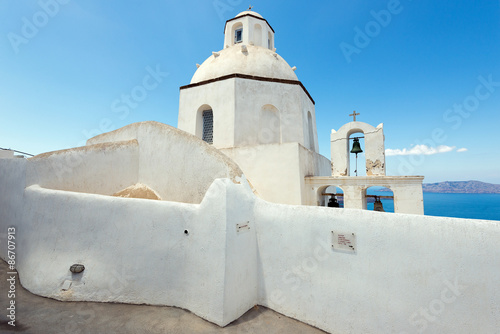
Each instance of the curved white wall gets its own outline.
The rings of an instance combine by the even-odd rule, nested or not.
[[[235,197],[242,199],[252,194],[238,195],[238,189],[244,186],[228,188],[229,180],[218,180],[213,185],[200,205],[138,199],[129,199],[45,189],[38,186],[28,187],[25,192],[22,220],[15,222],[19,246],[17,264],[22,285],[35,294],[62,300],[78,300],[176,306],[187,309],[203,318],[222,326],[239,317],[257,302],[257,271],[255,253],[255,232],[251,208],[242,209],[233,202]],[[235,223],[251,221],[252,230],[237,235]],[[68,268],[76,263],[85,265],[85,270],[80,274],[72,274]],[[61,290],[65,281],[71,281],[71,288],[67,291]]]
[[[111,143],[99,143],[95,145],[45,153],[28,159],[27,168],[27,186],[37,184],[44,188],[110,195],[138,182],[139,162],[139,146],[137,140],[133,139]]]
[[[111,132],[100,135],[88,140],[87,145],[91,145],[128,140],[136,140],[139,144],[137,182],[145,184],[156,191],[163,200],[191,203],[200,203],[209,187],[215,178],[228,178],[233,180],[243,174],[240,168],[223,154],[210,145],[187,133],[162,123],[154,122],[143,122],[132,124]]]
[[[45,188],[107,195],[111,195],[139,182],[144,184],[155,190],[163,200],[191,203],[200,203],[215,178],[229,178],[233,180],[243,174],[240,168],[232,161],[213,147],[182,131],[158,122],[143,122],[132,124],[117,130],[88,139],[87,146],[41,154],[29,159],[27,163],[26,185],[37,184]]]

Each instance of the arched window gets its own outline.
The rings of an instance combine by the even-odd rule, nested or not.
[[[257,46],[263,46],[262,39],[262,29],[261,25],[257,24],[256,23],[254,27],[253,36],[254,44]]]
[[[317,191],[317,205],[320,206],[331,207],[336,208],[334,207],[344,208],[344,202],[343,189],[334,185],[324,186],[320,187]],[[338,206],[334,204],[338,204]]]
[[[240,21],[239,23],[234,24],[233,28],[232,26],[233,36],[233,45],[239,43],[243,42],[243,25]]]
[[[308,112],[307,120],[308,124],[309,145],[309,149],[312,151],[315,151],[315,143],[314,138],[313,125],[311,112]]]
[[[281,133],[280,115],[278,109],[272,105],[268,104],[263,106],[260,113],[259,122],[259,132],[258,139],[260,144],[269,144],[280,143]]]
[[[365,196],[363,205],[364,209],[376,211],[391,212],[395,212],[394,207],[394,194],[391,189],[381,186],[373,186],[365,189]]]
[[[213,114],[212,110],[204,110],[202,114],[203,120],[203,126],[202,139],[208,143],[213,145]]]

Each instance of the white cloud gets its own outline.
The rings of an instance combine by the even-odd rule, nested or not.
[[[457,152],[461,153],[459,152],[465,152],[469,150],[466,148],[460,148],[461,149],[457,149],[456,153]]]
[[[386,149],[386,156],[410,155],[432,155],[436,154],[445,153],[455,150],[456,146],[450,146],[442,145],[435,147],[430,147],[426,145],[415,145],[409,149],[403,148],[405,149]]]

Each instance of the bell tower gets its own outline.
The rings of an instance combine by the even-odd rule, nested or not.
[[[375,127],[369,124],[362,122],[356,120],[356,113],[354,113],[354,121],[346,124],[337,131],[332,129],[331,134],[331,146],[332,176],[350,176],[350,147],[349,143],[351,134],[360,132],[364,134],[366,165],[366,176],[386,176],[385,153],[383,123]],[[359,143],[355,137],[354,141],[359,147]]]
[[[308,204],[313,205],[325,205],[327,194],[323,192],[329,187],[337,187],[342,190],[342,194],[333,194],[343,196],[344,208],[367,210],[367,197],[375,197],[374,210],[383,212],[383,207],[379,197],[367,194],[367,189],[376,186],[388,188],[393,192],[394,212],[424,215],[422,183],[424,176],[386,176],[386,169],[383,122],[376,127],[369,124],[356,120],[357,112],[348,116],[353,116],[353,121],[343,125],[339,130],[331,130],[331,168],[332,175],[328,177],[306,177],[306,184],[312,188]],[[350,175],[350,153],[358,154],[363,153],[366,160],[366,176]],[[358,138],[364,138],[364,151],[361,147]],[[350,138],[350,135],[361,133],[361,137]]]
[[[224,30],[225,37],[224,40],[224,48],[228,48],[237,44],[264,47],[270,50],[274,50],[274,31],[267,21],[259,14],[249,10],[250,11],[245,11],[239,14],[234,18],[227,21]]]

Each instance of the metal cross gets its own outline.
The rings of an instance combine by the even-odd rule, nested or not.
[[[253,6],[250,5],[248,9],[250,12],[252,10]]]
[[[359,115],[360,115],[360,113],[356,113],[356,111],[354,111],[352,115],[351,113],[349,116],[353,116],[353,121],[356,121],[356,116]]]

